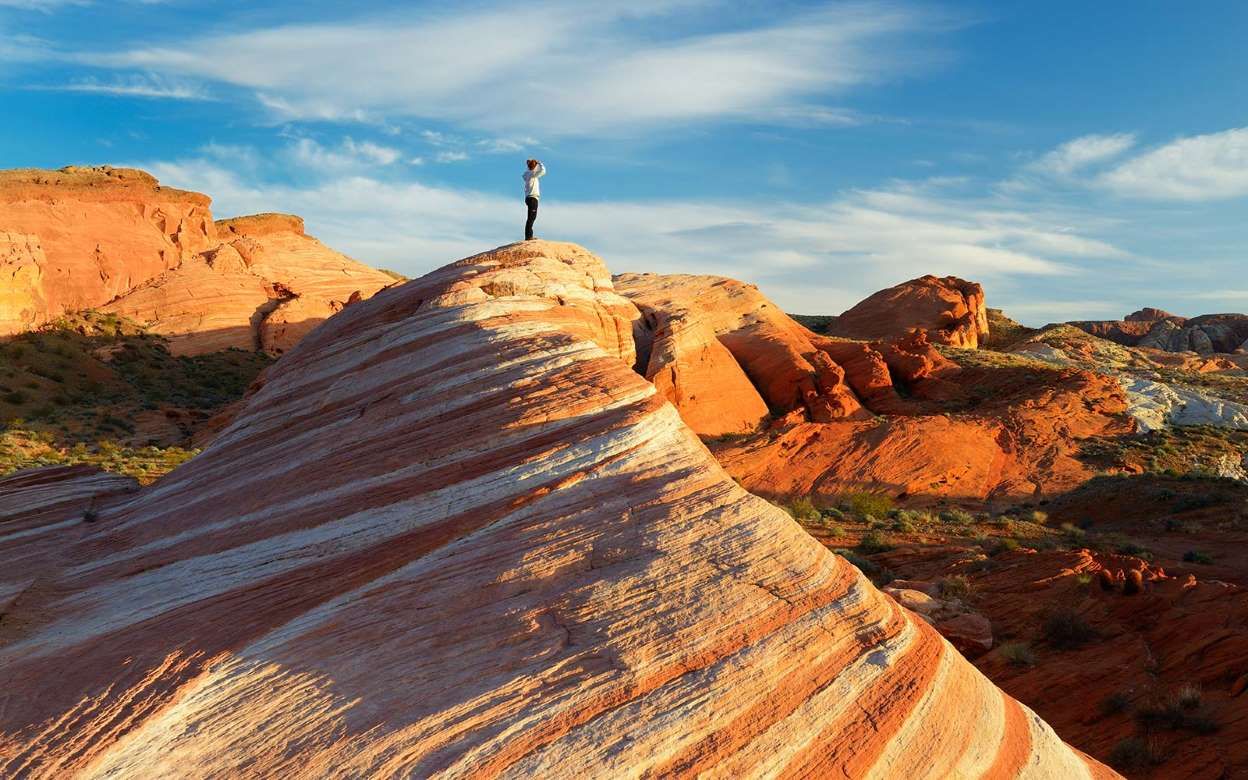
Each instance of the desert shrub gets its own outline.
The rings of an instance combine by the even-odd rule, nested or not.
[[[1153,558],[1151,551],[1135,542],[1131,541],[1127,541],[1118,545],[1114,550],[1120,554],[1131,555],[1150,562]]]
[[[964,510],[955,508],[948,510],[942,511],[939,516],[941,521],[948,524],[965,526],[973,524],[974,520],[974,515]]]
[[[3,396],[3,400],[7,403],[13,405],[21,405],[27,402],[27,396],[22,390],[12,390],[7,392]]]
[[[870,531],[861,538],[857,548],[860,552],[867,555],[890,551],[894,549],[894,545],[890,542],[886,536],[878,531]]]
[[[1184,553],[1183,558],[1184,562],[1201,564],[1205,565],[1209,565],[1213,563],[1212,557],[1202,551],[1190,550]]]
[[[843,494],[841,501],[841,507],[854,516],[879,518],[888,516],[894,507],[893,499],[887,494],[862,491]]]
[[[1192,710],[1200,707],[1203,702],[1203,695],[1200,687],[1190,684],[1185,684],[1178,689],[1173,696],[1175,701],[1183,710]]]
[[[900,516],[893,520],[891,530],[901,533],[915,533],[916,527],[912,520],[904,516]]]
[[[1095,631],[1078,612],[1069,607],[1061,607],[1052,611],[1044,621],[1042,629],[1044,638],[1055,648],[1064,650],[1078,648],[1093,640],[1096,636]]]
[[[1169,696],[1151,703],[1136,713],[1137,721],[1146,731],[1157,730],[1184,730],[1199,734],[1209,734],[1218,730],[1219,726],[1208,714],[1203,706],[1203,697],[1199,688],[1185,684]]]
[[[1139,737],[1132,737],[1121,740],[1113,747],[1108,757],[1110,765],[1122,771],[1141,770],[1160,762],[1160,758],[1149,742]]]
[[[1144,590],[1144,582],[1142,572],[1137,569],[1131,569],[1126,572],[1125,579],[1123,585],[1123,593],[1127,595],[1132,595],[1140,593]]]
[[[997,555],[1018,550],[1021,545],[1017,539],[1006,537],[997,539],[993,545],[990,555]]]
[[[1048,514],[1039,510],[1031,510],[1031,511],[1024,513],[1020,519],[1037,524],[1044,525],[1048,520]]]
[[[1014,666],[1034,666],[1036,663],[1036,655],[1028,643],[1024,642],[1011,642],[1002,645],[999,651],[1002,657]]]
[[[1100,709],[1104,715],[1112,715],[1126,712],[1130,707],[1130,698],[1126,693],[1121,691],[1110,695],[1101,702]]]
[[[821,520],[822,516],[809,497],[803,496],[789,501],[785,508],[793,518],[799,521],[810,522],[817,522]]]
[[[825,520],[838,521],[846,519],[845,513],[836,507],[822,508],[820,511]]]
[[[939,590],[942,598],[949,599],[957,598],[965,600],[973,592],[973,587],[969,579],[963,575],[952,575],[942,578],[939,582]]]
[[[882,586],[893,580],[894,576],[891,571],[856,552],[845,548],[837,548],[832,551],[855,566],[877,586]]]
[[[1085,530],[1070,523],[1063,523],[1060,527],[1064,540],[1070,544],[1082,544],[1085,540],[1088,534]]]
[[[1093,577],[1087,573],[1081,573],[1075,576],[1075,583],[1080,587],[1087,587],[1092,583]]]

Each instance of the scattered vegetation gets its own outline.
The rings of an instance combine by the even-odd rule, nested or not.
[[[840,497],[839,505],[841,509],[855,516],[862,518],[870,517],[875,518],[886,518],[894,508],[894,500],[889,496],[882,493],[860,491],[847,493]]]
[[[1035,653],[1029,644],[1025,642],[1009,642],[1000,646],[999,651],[1002,657],[1014,666],[1034,666],[1037,661]]]
[[[1183,561],[1189,563],[1194,563],[1204,565],[1210,565],[1214,562],[1212,557],[1204,552],[1193,550],[1189,550],[1183,554]]]
[[[874,562],[855,551],[843,548],[837,548],[832,551],[839,555],[855,566],[877,586],[886,585],[894,579],[893,573],[886,568]]]
[[[1151,766],[1161,763],[1161,758],[1150,742],[1140,737],[1130,737],[1122,740],[1113,747],[1109,755],[1109,763],[1117,769],[1125,772],[1145,769]]]
[[[1184,685],[1166,697],[1153,701],[1136,712],[1137,721],[1145,731],[1166,730],[1184,730],[1199,734],[1209,734],[1218,730],[1219,726],[1210,715],[1204,704],[1203,696],[1199,688],[1191,685]]]
[[[858,551],[865,555],[870,555],[890,551],[895,547],[887,537],[878,531],[872,530],[863,535],[857,547]]]
[[[1058,607],[1049,613],[1042,626],[1042,633],[1049,645],[1060,650],[1076,649],[1096,639],[1096,632],[1078,612],[1070,607]]]
[[[188,440],[195,426],[238,398],[273,359],[262,353],[234,349],[193,357],[172,355],[164,338],[145,332],[140,325],[115,315],[87,311],[66,316],[38,330],[9,337],[0,343],[0,474],[41,465],[88,463],[149,482],[195,454]]]
[[[938,583],[939,591],[943,599],[955,599],[966,600],[973,593],[973,587],[971,581],[964,575],[953,575],[942,578]]]

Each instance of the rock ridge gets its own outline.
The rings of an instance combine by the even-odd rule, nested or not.
[[[635,374],[637,307],[616,292],[602,261],[576,245],[537,241],[472,256],[348,308],[299,342],[258,382],[235,418],[201,455],[138,494],[101,497],[90,520],[54,511],[0,526],[0,564],[40,551],[39,587],[23,590],[0,623],[0,773],[33,777],[160,775],[207,776],[598,776],[1111,777],[1115,774],[1063,744],[1042,720],[994,687],[923,621],[876,590],[858,571],[805,534],[786,514],[735,485],[653,384]],[[15,588],[13,565],[0,566],[0,587]]]

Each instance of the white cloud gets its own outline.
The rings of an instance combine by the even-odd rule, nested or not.
[[[461,151],[444,151],[435,155],[435,161],[441,163],[450,163],[462,161],[469,159],[469,155]]]
[[[89,0],[0,0],[0,8],[13,8],[21,10],[31,10],[49,13],[58,8],[66,6],[80,6],[89,4]]]
[[[1070,176],[1093,164],[1104,162],[1120,156],[1135,144],[1135,135],[1128,133],[1106,135],[1086,135],[1064,143],[1037,160],[1029,168],[1035,171],[1061,177]]]
[[[1123,251],[1082,234],[1065,219],[1010,210],[946,194],[931,184],[853,193],[816,205],[717,201],[564,201],[553,187],[544,200],[538,223],[538,235],[576,241],[603,256],[613,270],[704,273],[732,276],[757,283],[787,309],[809,313],[838,313],[873,291],[926,273],[953,274],[984,282],[1072,274],[1080,260],[1123,258]],[[362,168],[340,173],[322,166],[320,179],[308,186],[265,183],[251,178],[253,169],[206,155],[194,159],[141,164],[168,185],[208,192],[219,216],[277,210],[301,214],[312,232],[332,246],[368,262],[416,276],[461,257],[520,238],[525,211],[517,188],[515,197],[371,177]],[[300,139],[294,149],[325,153]]]
[[[285,156],[295,165],[319,175],[349,172],[373,166],[386,166],[398,161],[403,156],[399,150],[369,142],[357,142],[350,137],[344,137],[337,147],[329,148],[312,139],[304,137],[296,139],[285,151]]]
[[[314,24],[293,24],[238,33],[215,34],[117,52],[81,54],[80,62],[104,68],[140,69],[225,83],[251,90],[274,114],[291,119],[375,120],[385,116],[418,116],[502,133],[533,132],[554,135],[600,134],[664,123],[724,119],[763,121],[797,114],[829,125],[855,120],[833,109],[804,110],[791,107],[931,63],[906,39],[933,28],[931,15],[897,3],[872,0],[802,12],[769,9],[760,26],[694,34],[689,24],[668,24],[663,35],[643,34],[633,22],[642,16],[677,15],[723,26],[747,13],[725,0],[659,0],[650,3],[537,0],[521,10],[503,4],[461,12]]]
[[[1248,126],[1215,133],[1181,138],[1126,161],[1097,179],[1099,184],[1121,195],[1145,199],[1193,201],[1205,201],[1248,196]]]
[[[125,97],[134,97],[185,100],[211,100],[215,99],[201,85],[154,75],[133,75],[125,77],[120,76],[104,82],[94,78],[84,79],[60,85],[37,86],[32,88],[42,90],[91,93]]]

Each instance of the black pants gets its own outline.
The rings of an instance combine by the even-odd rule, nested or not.
[[[533,227],[537,216],[539,201],[537,197],[527,197],[525,201],[527,208],[527,219],[525,229],[525,239],[529,240],[533,238]]]

